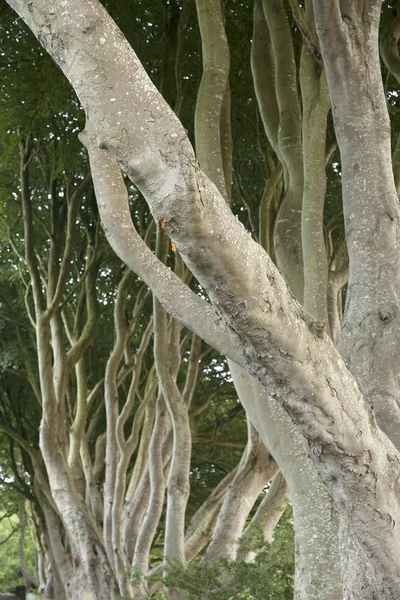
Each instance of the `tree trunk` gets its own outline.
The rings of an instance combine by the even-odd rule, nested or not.
[[[288,504],[288,486],[281,472],[278,472],[273,479],[269,488],[251,521],[243,533],[240,540],[240,545],[245,544],[252,539],[252,535],[261,528],[266,542],[271,542],[276,527]],[[256,557],[256,553],[251,550],[246,550],[238,553],[237,559],[252,562]]]
[[[369,0],[360,7],[335,1],[332,11],[328,14],[322,2],[314,0],[318,32],[330,90],[336,134],[341,154],[344,214],[350,269],[343,328],[339,340],[339,349],[349,368],[355,376],[364,395],[373,406],[378,424],[396,446],[400,449],[400,395],[398,383],[400,350],[399,341],[400,318],[397,308],[400,289],[399,269],[400,263],[398,230],[400,215],[398,201],[391,164],[390,127],[380,70],[378,46],[378,34],[381,2]],[[345,531],[343,546],[348,556],[353,555],[344,572],[347,598],[395,598],[399,593],[378,572],[372,575],[369,562],[358,542],[352,540],[352,528],[344,522],[341,529]]]
[[[101,148],[116,157],[148,201],[156,221],[162,223],[184,259],[221,313],[232,335],[233,345],[239,348],[247,368],[262,381],[300,427],[309,444],[311,457],[321,477],[331,491],[342,518],[347,521],[369,560],[368,567],[376,584],[371,586],[370,597],[398,598],[400,594],[398,575],[400,568],[398,549],[400,514],[398,480],[400,455],[378,427],[352,376],[329,340],[291,296],[265,252],[249,238],[248,234],[233,216],[215,188],[199,170],[183,129],[144,73],[137,58],[99,3],[82,0],[65,0],[62,7],[48,4],[48,0],[35,0],[27,5],[21,0],[10,0],[55,58],[72,81],[84,108],[90,115],[90,125]],[[357,173],[376,159],[379,172],[373,167],[370,172],[377,176],[373,188],[392,208],[394,183],[390,189],[386,186],[390,157],[387,139],[373,154],[369,132],[371,123],[361,111],[362,139],[369,143],[368,152],[360,142],[343,172],[351,189],[350,172]],[[384,309],[376,318],[393,331],[397,319],[391,319],[386,289],[391,290],[388,264],[397,264],[396,246],[384,241],[393,237],[394,222],[390,211],[379,220],[380,243],[373,241],[388,259],[378,290],[373,286]],[[343,48],[347,53],[338,61],[342,68],[350,56],[348,40],[338,35],[326,45],[334,53]],[[348,26],[348,19],[337,18],[340,3],[329,4],[329,22],[325,32],[331,34],[337,21],[342,29]],[[367,66],[372,90],[380,79],[379,62],[374,58]],[[374,121],[375,138],[387,137],[387,119]],[[365,22],[381,8],[366,1],[364,18]],[[122,253],[128,253],[127,237],[114,240]],[[361,108],[370,101],[369,87],[364,85]],[[345,95],[331,100],[344,108]],[[379,82],[379,107],[385,105]],[[323,14],[328,5],[318,0],[319,9]],[[355,176],[357,185],[365,183]],[[370,276],[371,263],[365,274]],[[46,463],[52,458],[46,452]],[[383,116],[379,108],[375,116]],[[73,28],[74,36],[66,35]]]
[[[304,282],[303,277],[303,260],[301,234],[301,214],[304,178],[303,167],[303,151],[301,138],[302,120],[300,104],[297,89],[297,74],[292,37],[288,20],[282,0],[263,0],[263,11],[273,49],[276,99],[279,112],[279,125],[277,133],[278,149],[277,154],[284,167],[285,194],[276,219],[274,231],[274,247],[278,267],[284,278],[289,284],[293,293],[301,303],[303,297]],[[255,55],[253,59],[253,70],[265,68],[263,57],[258,55],[261,65],[257,67]],[[261,30],[261,34],[267,34]],[[264,117],[264,123],[268,118]]]
[[[268,395],[264,387],[254,378],[250,376],[241,368],[229,361],[232,377],[239,397],[251,421],[256,424],[258,432],[276,460],[289,487],[294,519],[295,547],[296,556],[295,565],[295,600],[319,600],[323,592],[329,600],[342,600],[342,579],[341,581],[337,516],[330,497],[308,458],[305,440],[293,425],[288,416],[275,400]]]
[[[330,106],[330,101],[325,72],[317,62],[307,45],[303,43],[300,72],[300,78],[303,106],[303,129],[304,185],[301,217],[303,257],[304,265],[304,298],[303,305],[309,312],[322,322],[330,333],[330,325],[328,317],[327,296],[328,289],[328,263],[323,224],[326,187],[325,163],[327,119]],[[306,1],[306,18],[311,30],[315,29],[313,12],[311,0]]]
[[[277,469],[277,465],[270,455],[264,444],[250,422],[248,422],[248,444],[236,475],[226,494],[216,525],[215,531],[205,555],[206,562],[212,562],[221,557],[226,557],[232,560],[236,558],[238,542],[242,534],[245,523],[252,508],[263,488],[271,480]]]
[[[135,592],[138,598],[145,597],[145,585],[142,577],[147,574],[149,565],[149,558],[151,547],[162,512],[164,503],[166,484],[164,473],[163,448],[163,444],[170,424],[170,420],[164,400],[161,393],[158,398],[155,422],[150,444],[149,455],[150,496],[147,510],[136,541],[132,565],[137,570],[140,577],[139,585]]]

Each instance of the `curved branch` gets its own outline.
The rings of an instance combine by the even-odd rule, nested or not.
[[[32,154],[32,144],[29,137],[24,141],[20,141],[20,173],[22,204],[24,225],[25,247],[25,260],[30,274],[35,305],[36,315],[41,314],[44,310],[45,304],[41,282],[40,272],[35,250],[35,244],[33,228],[33,215],[30,195],[29,176],[29,164]]]
[[[323,64],[318,38],[315,32],[308,24],[305,17],[303,10],[299,5],[297,0],[289,0],[289,2],[292,12],[294,18],[299,29],[310,52],[313,56],[319,65],[322,66]]]
[[[280,275],[263,249],[251,240],[215,188],[199,169],[182,126],[164,102],[146,75],[134,53],[100,4],[91,0],[64,0],[62,6],[46,0],[10,0],[70,78],[90,119],[98,144],[119,160],[134,182],[144,194],[157,222],[166,228],[184,259],[221,313],[230,330],[249,371],[263,383],[299,426],[308,441],[310,455],[319,473],[331,492],[345,522],[349,523],[371,568],[387,596],[398,597],[400,505],[398,500],[400,493],[400,454],[378,427],[369,407],[334,346],[290,294]],[[116,244],[126,252],[130,250],[125,238],[131,232],[120,227]],[[325,0],[319,0],[315,5],[321,7]],[[122,221],[122,214],[112,217]],[[73,26],[74,36],[67,35]],[[108,53],[111,44],[115,52]],[[105,34],[108,44],[103,44]]]
[[[261,117],[267,137],[275,153],[281,158],[278,141],[279,111],[276,95],[275,82],[275,63],[272,50],[270,33],[265,18],[262,4],[262,0],[255,0],[254,4],[253,21],[253,30],[251,52],[251,67],[254,86]]]
[[[162,303],[168,313],[180,321],[189,329],[195,332],[208,344],[230,358],[235,354],[234,360],[240,364],[243,362],[241,355],[235,348],[219,316],[210,304],[194,294],[186,284],[160,261],[154,255],[135,230],[130,215],[127,190],[120,169],[113,159],[94,145],[90,140],[86,139],[99,211],[108,241],[116,253],[152,290]]]
[[[223,6],[220,0],[196,0],[198,20],[201,34],[203,54],[203,73],[197,97],[195,116],[195,132],[197,155],[202,169],[209,173],[213,171],[218,188],[226,200],[230,195],[230,190],[226,188],[225,172],[221,149],[222,139],[222,125],[221,120],[225,102],[230,106],[227,94],[228,79],[230,62],[229,49],[226,37],[224,23]],[[198,139],[207,140],[207,144],[199,144]]]
[[[303,258],[301,232],[301,211],[304,182],[303,163],[302,130],[302,118],[300,102],[298,94],[298,82],[297,71],[292,34],[284,5],[282,0],[263,0],[264,14],[269,29],[275,64],[275,82],[276,96],[279,109],[279,126],[278,131],[279,157],[284,167],[285,195],[277,216],[274,229],[274,246],[277,263],[280,271],[297,299],[302,302],[303,294]]]
[[[71,196],[70,203],[68,207],[67,228],[66,242],[62,259],[60,269],[55,287],[54,294],[50,300],[47,312],[50,316],[57,308],[62,299],[66,282],[70,271],[70,264],[73,256],[74,248],[76,225],[76,217],[82,197],[89,188],[91,181],[91,175],[89,172],[83,181],[77,187]]]

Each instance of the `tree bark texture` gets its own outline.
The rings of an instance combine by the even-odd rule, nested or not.
[[[10,1],[69,77],[87,114],[88,126],[99,148],[117,160],[148,201],[156,222],[163,225],[184,259],[210,297],[232,337],[226,347],[234,347],[249,371],[265,385],[271,397],[279,401],[304,433],[317,471],[331,492],[343,523],[348,525],[364,555],[371,582],[368,598],[397,598],[400,592],[398,547],[400,510],[398,495],[399,454],[378,426],[367,402],[373,402],[379,422],[396,444],[398,409],[395,385],[398,374],[396,305],[398,262],[397,232],[398,206],[391,169],[387,114],[380,78],[377,41],[378,2],[367,1],[361,4],[363,27],[354,4],[334,2],[329,6],[318,0],[314,4],[342,159],[346,226],[351,249],[349,295],[341,349],[367,400],[329,339],[293,298],[266,253],[251,240],[208,178],[200,171],[183,128],[152,85],[130,47],[99,4],[82,0],[66,0],[60,7],[46,0],[36,0],[27,5],[19,0]],[[51,455],[51,433],[56,423],[54,406],[63,386],[62,378],[49,382],[48,329],[41,322],[38,344],[41,355],[41,380],[50,393],[44,401],[50,410],[42,427],[42,446],[54,496],[64,521],[79,536],[82,557],[95,539],[92,529],[68,487],[64,460]],[[105,561],[83,562],[89,581],[101,586],[108,565]],[[114,241],[124,255],[126,239],[119,234]],[[371,339],[378,340],[381,354],[371,352]],[[68,508],[74,499],[74,515]]]
[[[331,600],[341,600],[342,596],[337,516],[330,497],[308,458],[305,440],[293,425],[287,414],[256,379],[250,376],[242,369],[230,361],[229,365],[237,393],[250,419],[257,424],[257,430],[279,465],[289,487],[294,519],[296,561],[295,562],[295,600],[320,599],[322,592]]]

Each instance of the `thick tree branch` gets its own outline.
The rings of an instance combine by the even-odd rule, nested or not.
[[[26,5],[23,0],[12,0],[12,4],[25,19],[70,78],[87,113],[99,145],[116,157],[145,196],[158,223],[163,224],[183,257],[222,314],[230,330],[239,336],[243,356],[250,372],[261,380],[286,409],[307,438],[314,463],[333,496],[343,518],[349,522],[384,589],[396,597],[399,570],[398,541],[400,524],[399,487],[400,456],[376,423],[354,380],[333,345],[289,293],[281,277],[262,248],[254,243],[228,208],[216,189],[200,171],[182,127],[145,74],[134,53],[99,3],[86,0],[64,0],[62,7],[46,0],[35,0]],[[124,246],[125,235],[117,241]],[[315,2],[322,12],[323,2]],[[379,490],[384,490],[384,504]]]
[[[237,543],[243,532],[243,528],[250,511],[263,488],[277,472],[278,466],[266,448],[252,424],[248,420],[248,439],[247,446],[242,456],[238,470],[232,483],[227,491],[216,525],[214,534],[205,555],[205,560],[210,563],[222,556],[235,559],[237,551]]]
[[[93,178],[99,210],[108,240],[116,253],[153,291],[171,315],[197,334],[211,346],[240,364],[242,360],[241,354],[235,348],[219,316],[212,306],[194,294],[182,280],[158,260],[136,232],[131,219],[128,202],[128,193],[119,168],[110,157],[87,141]]]
[[[328,30],[328,25],[330,22],[330,27],[333,32],[335,28],[340,28],[342,25],[341,0],[333,0],[328,3],[323,0],[314,0],[314,8],[316,16],[317,22],[321,24],[325,29],[327,31],[327,35],[329,35]]]
[[[303,44],[300,66],[300,80],[303,108],[303,130],[304,172],[305,182],[303,193],[301,216],[302,240],[304,271],[304,292],[303,305],[309,312],[313,314],[324,324],[331,336],[327,305],[328,265],[323,223],[326,187],[325,157],[327,120],[330,107],[330,101],[328,87],[324,70],[319,67],[307,46]],[[302,16],[310,31],[316,35],[313,10],[311,0],[306,0],[305,5],[305,12]]]
[[[326,50],[331,56],[335,56],[337,51],[336,44],[345,44],[348,49],[348,42],[342,16],[342,10],[341,8],[342,0],[334,0],[327,2],[324,0],[313,0],[316,25],[318,36],[321,43],[321,37],[327,39]]]
[[[251,521],[244,531],[240,539],[239,547],[250,543],[253,536],[262,528],[265,541],[271,542],[275,528],[287,506],[289,500],[287,484],[283,477],[282,473],[278,472],[275,476],[269,488]],[[239,553],[238,559],[250,562],[255,559],[256,553],[248,549]]]

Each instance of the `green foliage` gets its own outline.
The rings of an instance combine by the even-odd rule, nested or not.
[[[0,514],[0,592],[6,592],[11,591],[18,585],[23,585],[24,581],[21,575],[18,550],[19,540],[19,519],[16,513],[8,516],[8,512],[3,510]],[[34,546],[27,529],[25,541],[25,555],[29,572],[34,572]]]

